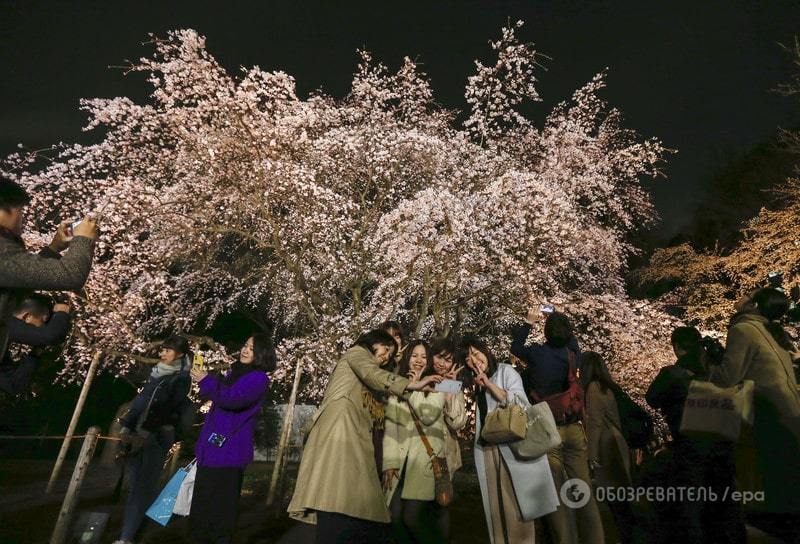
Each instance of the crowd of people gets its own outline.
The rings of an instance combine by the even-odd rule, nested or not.
[[[514,331],[509,349],[494,350],[478,337],[408,339],[401,324],[393,320],[361,335],[337,362],[307,433],[288,515],[315,526],[317,543],[444,543],[450,541],[450,505],[453,500],[452,478],[463,466],[461,437],[474,436],[471,447],[491,544],[533,543],[539,535],[558,543],[604,543],[609,534],[623,542],[746,543],[746,525],[758,527],[787,542],[800,542],[800,397],[794,365],[797,351],[780,323],[790,304],[783,290],[765,286],[737,302],[724,349],[692,327],[678,327],[670,338],[677,361],[659,372],[647,390],[645,402],[667,422],[666,440],[659,440],[650,416],[614,381],[601,355],[580,347],[567,316],[548,306],[532,308]],[[133,543],[140,534],[146,511],[158,494],[163,466],[172,446],[187,435],[198,410],[189,397],[193,381],[210,407],[195,446],[196,472],[188,524],[191,542],[231,542],[245,467],[252,461],[255,425],[275,367],[275,351],[269,335],[253,334],[229,370],[218,376],[195,364],[189,340],[176,334],[161,343],[159,359],[119,422],[129,483],[119,544]],[[35,291],[80,291],[90,272],[98,225],[91,215],[76,224],[60,223],[50,245],[37,254],[27,251],[21,238],[29,196],[19,184],[0,178],[0,394],[11,399],[27,391],[40,364],[42,348],[62,343],[71,327],[70,304]],[[752,416],[735,439],[685,431],[685,410],[695,382],[731,389],[749,381],[753,383]],[[536,458],[520,457],[509,440],[496,441],[484,431],[500,417],[512,417],[544,403],[556,426],[558,443]],[[637,493],[639,489],[702,488],[710,491],[698,499]],[[733,491],[752,491],[756,503],[745,506]],[[628,490],[614,498],[600,498],[597,489]],[[28,346],[25,356],[15,361],[9,346]],[[533,328],[542,327],[543,343],[531,341]]]

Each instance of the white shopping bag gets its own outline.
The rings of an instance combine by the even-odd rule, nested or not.
[[[188,472],[182,483],[173,508],[173,514],[184,516],[188,516],[190,512],[193,490],[197,467],[196,462],[193,462],[189,468],[180,470],[188,470]]]

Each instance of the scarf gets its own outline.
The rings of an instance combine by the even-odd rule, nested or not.
[[[369,413],[372,419],[373,429],[380,430],[384,428],[384,420],[385,410],[384,405],[365,385],[362,389],[362,402],[363,406]]]
[[[252,364],[246,364],[236,361],[231,366],[229,372],[225,375],[224,380],[225,385],[231,385],[237,381],[241,377],[257,369],[252,368]]]
[[[150,376],[153,378],[160,378],[172,375],[177,373],[182,370],[181,360],[176,360],[173,364],[169,364],[161,362],[158,363],[153,369]]]

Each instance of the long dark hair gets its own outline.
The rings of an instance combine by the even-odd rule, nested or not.
[[[392,352],[389,357],[389,361],[394,357],[398,349],[397,343],[393,337],[386,331],[379,329],[373,329],[359,336],[352,347],[359,346],[364,348],[374,355],[373,345],[377,344],[384,345],[391,348]]]
[[[470,348],[473,348],[481,352],[487,358],[487,368],[485,373],[489,378],[495,373],[498,367],[497,359],[485,342],[476,336],[472,335],[466,335],[462,341],[462,351],[461,356],[465,362]]]
[[[274,345],[270,335],[263,333],[256,333],[251,336],[253,340],[253,362],[249,365],[252,369],[256,369],[265,372],[271,372],[275,370],[277,361]]]
[[[759,314],[768,319],[765,327],[779,345],[787,351],[792,351],[793,347],[791,341],[781,325],[776,321],[783,317],[789,309],[790,305],[788,297],[778,289],[772,288],[761,288],[753,295],[753,301],[756,305]]]
[[[603,393],[616,387],[616,385],[611,376],[601,355],[595,352],[582,352],[581,359],[581,367],[586,374],[583,380],[587,387],[591,382],[597,382]]]
[[[429,345],[424,340],[418,339],[408,343],[401,359],[398,370],[398,374],[403,377],[407,377],[410,371],[410,362],[412,353],[416,347],[421,345],[424,346],[426,354],[426,366],[422,373],[421,377],[425,377],[434,373],[432,358],[432,354]]]

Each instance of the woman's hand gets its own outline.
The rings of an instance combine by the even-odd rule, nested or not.
[[[458,376],[461,371],[462,371],[464,367],[463,365],[459,366],[454,365],[451,369],[451,370],[445,373],[444,376],[445,378],[453,380],[458,380]]]
[[[196,382],[202,381],[208,374],[206,371],[199,368],[193,367],[190,372],[192,380]]]
[[[407,385],[406,389],[411,391],[415,391],[434,392],[434,384],[438,383],[442,381],[443,377],[439,375],[430,375],[426,377],[419,380],[412,381]]]
[[[419,369],[415,370],[411,369],[408,374],[407,376],[410,381],[415,382],[420,381],[421,379],[423,369]]]
[[[382,485],[384,490],[387,491],[391,488],[395,479],[399,480],[400,476],[398,469],[391,469],[383,471],[382,477]]]

